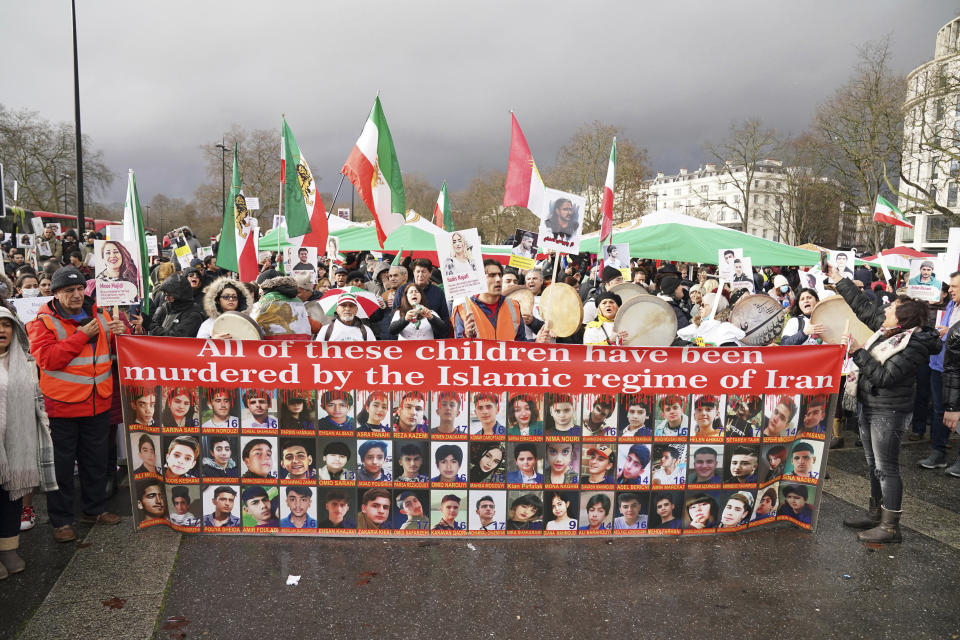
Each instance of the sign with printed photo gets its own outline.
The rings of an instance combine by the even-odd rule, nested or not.
[[[538,234],[532,231],[517,229],[512,243],[513,245],[509,259],[508,266],[523,270],[528,270],[534,267],[538,249]]]
[[[732,289],[746,289],[748,293],[754,293],[754,283],[752,265],[752,259],[749,257],[739,257],[734,259],[733,264],[733,272],[730,283]]]
[[[318,251],[316,247],[287,247],[284,251],[284,262],[288,267],[289,272],[301,271],[310,274],[311,280],[314,284],[317,282],[317,270],[316,268]]]
[[[473,228],[446,233],[437,233],[436,238],[437,253],[442,275],[445,295],[449,298],[457,299],[486,292],[486,286],[480,240],[477,229]]]
[[[586,201],[585,197],[579,195],[548,188],[545,191],[548,202],[548,213],[546,218],[542,220],[538,230],[539,238],[539,249],[541,253],[555,252],[559,253],[574,254],[578,253],[582,230]]]
[[[829,259],[831,264],[840,272],[841,277],[854,279],[855,254],[851,251],[831,251]]]
[[[142,293],[141,289],[142,283],[140,268],[138,243],[115,240],[95,240],[94,245],[94,262],[97,304],[102,308],[118,305],[128,305],[137,303],[141,299]]]
[[[734,269],[734,261],[739,258],[743,258],[743,252],[742,248],[727,248],[718,250],[718,275],[724,280],[729,282],[733,279]]]
[[[940,274],[944,272],[939,267],[939,260],[928,258],[919,258],[910,261],[910,270],[907,283],[907,296],[933,302],[939,302],[941,296],[942,280]]]
[[[610,267],[618,269],[623,276],[625,281],[629,281],[631,276],[630,271],[630,256],[628,243],[618,243],[602,245],[600,256],[603,261],[604,267]]]

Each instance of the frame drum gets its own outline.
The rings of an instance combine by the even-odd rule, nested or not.
[[[212,334],[230,333],[232,339],[247,340],[259,340],[263,339],[263,332],[259,325],[246,314],[234,311],[226,311],[214,320],[212,328]]]
[[[678,326],[676,314],[670,305],[665,301],[656,296],[650,295],[637,295],[621,306],[618,311],[614,323],[614,331],[627,331],[630,337],[623,346],[670,346],[675,339]]]
[[[583,315],[582,303],[578,292],[571,286],[564,283],[554,283],[545,288],[541,295],[540,307],[543,319],[548,325],[550,330],[558,337],[569,337],[578,331],[582,325]]]

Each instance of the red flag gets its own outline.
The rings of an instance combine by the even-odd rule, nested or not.
[[[528,207],[537,217],[546,218],[547,201],[544,184],[537,168],[528,144],[515,116],[511,112],[512,124],[511,142],[503,203],[503,207],[514,206]]]
[[[602,212],[602,221],[600,237],[600,243],[604,242],[610,235],[612,241],[613,214],[613,192],[614,188],[617,158],[616,157],[616,137],[613,140],[603,194],[601,210]]]

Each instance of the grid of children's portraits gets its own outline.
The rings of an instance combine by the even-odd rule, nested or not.
[[[731,532],[785,520],[809,530],[814,523],[819,485],[835,403],[835,395],[699,395],[589,394],[493,392],[359,391],[123,386],[134,514],[139,528],[163,524],[188,532],[341,535],[524,536],[677,535]]]

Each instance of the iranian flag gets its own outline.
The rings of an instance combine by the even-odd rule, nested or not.
[[[906,221],[902,212],[893,204],[878,194],[873,221],[902,226],[911,229],[915,226]]]
[[[259,269],[257,258],[257,243],[259,231],[255,218],[249,216],[245,197],[242,191],[238,159],[238,147],[235,142],[232,178],[228,201],[225,209],[217,255],[217,262],[219,267],[238,273],[241,281],[252,282],[256,279]]]
[[[547,218],[547,201],[544,184],[534,160],[528,144],[515,116],[511,112],[512,124],[511,141],[504,195],[503,206],[519,206],[528,208],[536,215],[542,219]]]
[[[342,172],[355,187],[362,200],[374,216],[379,244],[382,248],[387,236],[405,222],[405,198],[402,178],[392,138],[378,96],[360,136],[343,167]]]
[[[454,226],[451,212],[449,202],[446,184],[444,181],[435,206],[433,223],[437,226],[443,228],[445,232],[450,232],[454,231]]]
[[[138,250],[138,264],[140,271],[141,308],[143,314],[150,314],[150,279],[149,260],[142,211],[139,201],[134,172],[131,168],[128,172],[128,188],[124,208],[124,212],[122,221],[124,242],[136,243]]]
[[[616,145],[616,138],[614,137],[611,150],[605,182],[601,206],[602,222],[600,236],[600,243],[604,242],[608,236],[612,238],[613,216],[613,200],[617,158]]]
[[[324,247],[327,236],[327,224],[322,200],[317,196],[317,186],[312,173],[285,119],[282,118],[281,155],[281,181],[285,206],[284,210],[288,239],[294,246],[309,246]]]

